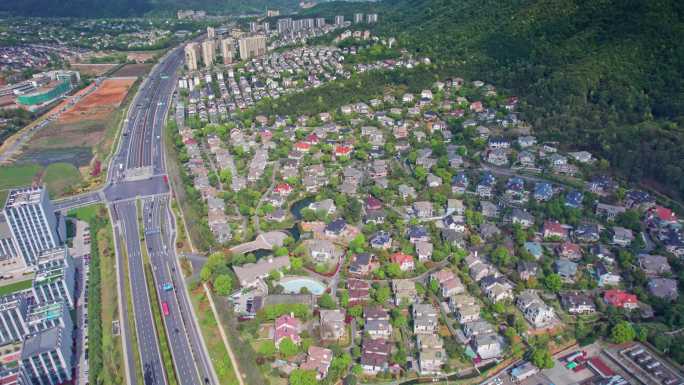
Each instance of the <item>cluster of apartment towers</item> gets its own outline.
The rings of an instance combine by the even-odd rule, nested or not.
[[[237,36],[237,46],[240,59],[245,60],[265,55],[267,50],[267,35],[271,29],[268,21],[262,23],[250,22],[250,34],[235,33],[225,37],[218,35],[216,29],[212,27],[207,27],[207,38],[200,43],[194,41],[186,45],[185,50],[186,63],[189,71],[195,71],[199,69],[200,57],[204,67],[210,68],[215,63],[217,51],[221,54],[222,60],[225,65],[232,64],[235,57],[235,44]],[[294,20],[290,18],[282,18],[277,20],[277,33],[282,34],[316,28],[323,28],[327,25],[325,18],[307,18]],[[354,23],[361,23],[365,20],[368,24],[377,22],[378,15],[374,13],[365,15],[357,12],[354,16]],[[345,19],[343,15],[336,15],[334,19],[334,25],[340,27],[345,25]]]
[[[74,322],[70,316],[75,304],[76,266],[65,245],[66,229],[64,218],[56,213],[44,187],[26,187],[10,191],[0,215],[0,272],[2,281],[17,281],[32,280],[30,288],[22,289],[0,297],[0,380],[0,384],[26,384],[55,385],[71,381],[73,368],[76,357],[73,352]]]

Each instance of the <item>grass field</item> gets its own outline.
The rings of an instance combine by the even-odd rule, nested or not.
[[[79,170],[73,165],[69,163],[54,163],[47,166],[44,171],[43,181],[47,186],[51,196],[61,196],[69,194],[80,187],[82,180]]]
[[[28,289],[32,287],[32,279],[28,279],[22,281],[14,282],[0,287],[0,296],[4,296],[10,294],[20,291]]]
[[[238,385],[239,383],[234,369],[218,329],[217,321],[214,316],[204,292],[201,286],[200,286],[189,293],[198,318],[198,322],[210,356],[220,383],[224,385]]]
[[[41,169],[40,165],[33,164],[28,165],[3,165],[0,168],[0,190],[21,186],[30,185],[32,182],[35,176]]]
[[[3,190],[31,185],[34,182],[45,183],[52,198],[56,198],[70,194],[81,186],[82,178],[78,169],[74,166],[68,163],[54,163],[45,168],[35,164],[26,164],[4,165],[0,168],[0,190]],[[4,201],[4,197],[0,194],[0,201]]]

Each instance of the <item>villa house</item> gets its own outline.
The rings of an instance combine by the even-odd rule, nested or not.
[[[319,310],[320,318],[320,334],[322,340],[338,340],[344,337],[346,332],[345,315],[343,311],[339,309],[329,310],[321,309]]]
[[[277,348],[281,345],[280,344],[284,339],[288,338],[296,344],[300,344],[301,338],[299,334],[301,330],[301,322],[291,314],[287,314],[279,317],[275,320],[274,333],[274,342]]]

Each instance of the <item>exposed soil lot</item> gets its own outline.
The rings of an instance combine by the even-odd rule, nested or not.
[[[90,76],[96,76],[94,77],[101,76],[118,65],[116,64],[82,64],[79,63],[75,64],[71,64],[71,69],[78,71],[83,75]]]
[[[70,110],[64,113],[54,122],[44,129],[32,139],[26,152],[29,153],[33,150],[40,150],[60,148],[86,147],[95,148],[95,152],[102,150],[100,146],[105,138],[108,123],[113,117],[114,113],[121,104],[134,82],[134,79],[106,79],[97,90],[84,98]]]
[[[153,64],[127,64],[120,69],[115,72],[112,76],[117,77],[137,77],[144,76],[151,68]]]

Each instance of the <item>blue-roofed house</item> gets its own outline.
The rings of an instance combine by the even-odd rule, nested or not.
[[[419,241],[423,241],[426,242],[430,241],[430,237],[428,232],[426,228],[422,226],[412,226],[408,232],[409,239],[411,243],[415,243]]]
[[[516,176],[511,178],[507,181],[506,188],[507,190],[515,192],[522,192],[524,189],[524,182],[522,178]]]
[[[562,280],[569,282],[574,282],[575,277],[577,273],[577,264],[567,259],[562,258],[555,261],[555,269],[557,273],[558,273]]]
[[[544,182],[539,182],[535,184],[534,193],[534,198],[539,201],[547,201],[551,199],[553,195],[553,189],[550,183]]]
[[[391,247],[392,241],[391,235],[385,231],[377,232],[371,237],[370,242],[371,247],[378,249],[388,249]]]
[[[325,232],[327,236],[340,236],[345,230],[347,226],[346,221],[343,219],[339,218],[329,223],[325,228]]]
[[[451,185],[453,194],[454,193],[464,193],[468,187],[469,183],[469,180],[466,174],[462,172],[460,172],[452,178]]]
[[[565,205],[572,208],[580,208],[582,207],[583,195],[580,191],[576,190],[571,190],[573,191],[568,192],[565,197]]]
[[[496,183],[496,178],[490,173],[485,173],[481,179],[476,189],[479,196],[484,198],[488,198],[492,196],[494,187]]]

